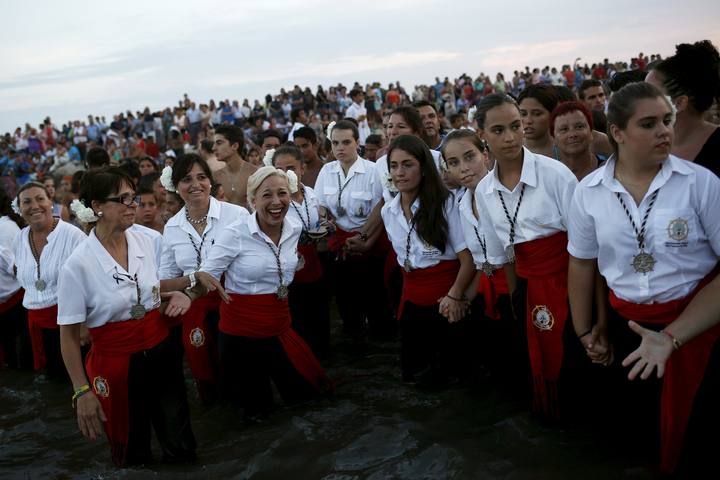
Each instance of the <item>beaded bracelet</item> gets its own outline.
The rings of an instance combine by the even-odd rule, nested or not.
[[[464,294],[461,298],[458,298],[454,297],[449,294],[447,294],[446,297],[452,300],[460,302],[467,301],[467,299]]]
[[[90,391],[90,387],[87,383],[74,391],[74,393],[72,397],[72,408],[75,409],[77,405],[77,399],[84,395]]]

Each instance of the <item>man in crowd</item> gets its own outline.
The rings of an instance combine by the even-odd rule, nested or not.
[[[256,171],[257,167],[245,161],[240,155],[244,142],[244,135],[241,128],[233,125],[222,125],[215,129],[213,152],[218,160],[225,163],[225,167],[214,174],[216,182],[222,184],[228,201],[247,208],[247,183],[249,176]]]

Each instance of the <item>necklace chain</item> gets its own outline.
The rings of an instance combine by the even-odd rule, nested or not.
[[[302,193],[305,210],[307,217],[307,225],[299,209],[294,201],[291,201],[291,204],[296,212],[300,218],[304,228],[304,232],[310,231],[311,222],[308,204],[308,200],[306,195],[304,185],[300,184],[300,189]]]
[[[280,242],[278,243],[277,250],[272,242],[265,241],[266,245],[270,248],[276,260],[278,276],[279,276],[279,289],[282,289],[284,286],[283,275],[281,263],[281,250],[282,246],[281,246]],[[282,227],[281,225],[280,234],[280,238],[282,238]]]
[[[32,254],[36,262],[37,279],[40,280],[41,275],[40,268],[40,254],[37,250],[34,239],[34,235],[31,227],[29,230],[29,241]],[[59,222],[57,219],[55,219],[48,235],[54,231]]]
[[[189,211],[186,206],[186,208],[185,215],[188,222],[193,225],[199,225],[205,223],[206,223],[208,217],[207,213],[198,219],[196,220],[191,218],[189,212]]]
[[[521,189],[519,199],[515,209],[513,217],[511,217],[508,210],[503,197],[502,192],[498,189],[498,195],[500,199],[503,209],[510,226],[509,238],[509,242],[511,246],[514,244],[515,234],[515,230],[517,218],[520,206],[522,202],[525,188],[526,184],[523,182]]]
[[[650,199],[648,207],[643,217],[640,230],[639,231],[627,206],[623,200],[620,193],[616,191],[616,196],[624,210],[635,232],[639,250],[642,252],[645,248],[645,233],[647,221],[650,213],[654,205],[659,192],[659,188],[653,194]]]

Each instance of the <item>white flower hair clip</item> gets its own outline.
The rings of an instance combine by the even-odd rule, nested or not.
[[[70,207],[77,218],[82,222],[87,224],[99,220],[92,208],[86,207],[78,198],[72,201]]]
[[[263,158],[263,164],[266,166],[273,166],[273,158],[275,153],[275,149],[271,149],[267,150],[264,157]]]
[[[333,121],[329,124],[328,125],[326,131],[326,137],[329,141],[331,138],[331,134],[337,122]]]
[[[18,199],[16,198],[11,202],[11,206],[13,210],[16,214],[21,215],[20,207],[19,206]]]
[[[299,182],[298,183],[298,178],[295,172],[291,170],[288,170],[285,172],[288,179],[289,187],[291,194],[295,194],[298,190]]]
[[[469,109],[467,117],[468,122],[473,122],[475,118],[475,116],[477,112],[477,106],[473,106]]]
[[[176,192],[176,188],[173,184],[172,179],[173,170],[171,166],[166,166],[163,170],[160,179],[161,185],[169,192]]]
[[[394,183],[390,174],[387,174],[384,181],[384,185],[385,187],[390,193],[395,194],[399,191],[398,190]]]
[[[673,102],[671,97],[667,95],[665,97],[667,100],[670,106],[672,111],[671,124],[674,127],[676,121],[677,113],[678,113],[676,105]]]

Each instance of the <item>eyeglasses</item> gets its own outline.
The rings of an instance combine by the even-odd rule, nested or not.
[[[141,197],[137,195],[128,193],[117,197],[106,197],[105,201],[120,203],[124,205],[129,207],[133,205],[140,205]]]

